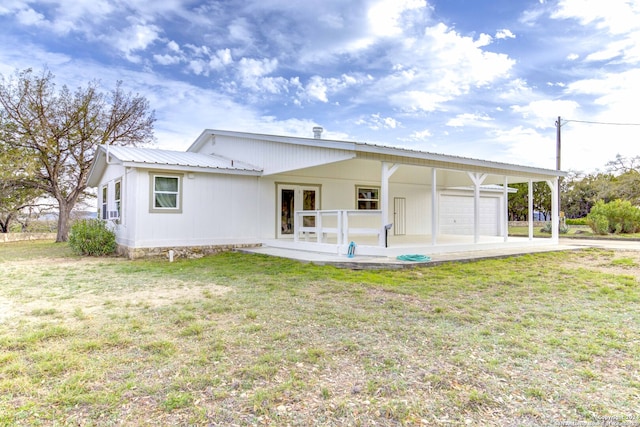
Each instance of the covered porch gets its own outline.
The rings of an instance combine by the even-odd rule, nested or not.
[[[370,159],[355,159],[346,161],[354,166],[342,170],[357,170],[379,189],[379,195],[375,199],[375,209],[361,209],[356,199],[356,209],[343,208],[348,199],[343,197],[338,203],[335,193],[344,189],[336,186],[322,191],[322,205],[331,209],[320,209],[320,203],[293,212],[293,220],[287,238],[265,239],[263,244],[273,247],[342,255],[347,255],[352,241],[356,246],[356,253],[361,255],[390,256],[411,253],[429,254],[490,249],[504,247],[525,247],[557,244],[559,219],[558,202],[558,173],[550,171],[509,165],[505,168],[482,162],[466,165],[444,165],[435,160],[411,159],[399,159],[395,162]],[[509,237],[508,232],[508,217],[509,183],[528,183],[529,237]],[[545,182],[549,188],[553,231],[550,238],[533,238],[533,186],[534,182]],[[455,196],[466,201],[463,221],[448,212],[452,207],[445,202]],[[397,198],[405,199],[412,203],[412,222],[407,226],[401,218]],[[326,167],[315,168],[306,172],[313,177],[327,174]],[[488,198],[493,205],[489,213],[482,208]],[[364,180],[350,179],[350,185]],[[487,229],[487,216],[492,222]],[[378,174],[373,169],[377,163]],[[361,186],[355,184],[357,191]]]

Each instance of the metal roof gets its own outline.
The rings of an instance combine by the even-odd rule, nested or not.
[[[394,161],[405,164],[428,165],[436,166],[441,168],[459,170],[470,168],[500,174],[508,172],[524,176],[535,176],[558,177],[568,176],[567,172],[550,169],[483,160],[466,157],[428,152],[413,149],[361,142],[273,135],[221,130],[205,129],[187,151],[196,151],[203,144],[207,137],[218,135],[237,137],[252,138],[289,144],[332,148],[356,152],[359,158]]]
[[[149,165],[164,165],[199,168],[232,170],[260,172],[260,168],[248,164],[237,160],[229,159],[218,156],[192,152],[185,152],[159,149],[116,146],[101,146],[104,151],[111,159],[115,158],[124,164]]]

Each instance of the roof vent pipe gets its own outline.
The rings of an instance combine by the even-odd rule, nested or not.
[[[314,127],[313,128],[314,139],[321,139],[322,131],[323,133],[323,128],[318,126]]]

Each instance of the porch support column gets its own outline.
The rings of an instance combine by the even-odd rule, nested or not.
[[[503,185],[503,213],[504,217],[503,222],[503,232],[504,242],[508,242],[509,213],[508,215],[508,178],[505,174]]]
[[[559,178],[556,177],[554,180],[547,180],[546,183],[550,187],[551,191],[551,204],[552,216],[551,220],[552,224],[552,240],[555,244],[559,242],[559,228],[560,224],[559,209]]]
[[[431,235],[432,237],[431,242],[434,247],[437,243],[438,221],[439,208],[438,204],[437,195],[437,170],[434,166],[432,169],[432,188],[431,194],[432,206],[431,213],[432,217],[431,226]]]
[[[478,243],[480,239],[480,187],[486,178],[488,174],[484,174],[468,172],[467,174],[472,181],[474,185],[474,243]]]
[[[397,170],[399,166],[398,164],[391,165],[386,162],[382,162],[381,177],[380,204],[381,202],[381,224],[379,238],[379,246],[384,247],[385,243],[385,225],[389,224],[389,179]]]
[[[533,181],[529,178],[528,185],[528,218],[527,216],[528,222],[528,232],[529,240],[533,240]]]

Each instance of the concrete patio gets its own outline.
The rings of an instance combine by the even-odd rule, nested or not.
[[[265,246],[256,248],[243,249],[242,252],[260,254],[291,259],[306,263],[313,263],[319,265],[330,265],[341,268],[358,269],[398,269],[433,266],[449,262],[466,262],[484,259],[493,259],[517,256],[534,253],[576,250],[592,247],[599,248],[640,251],[640,241],[598,239],[560,238],[559,244],[555,245],[551,244],[547,245],[543,244],[524,247],[517,246],[476,251],[467,251],[430,254],[427,246],[407,248],[406,254],[419,254],[428,256],[431,260],[424,262],[399,261],[395,256],[358,256],[356,250],[356,255],[352,258],[342,255],[315,252]]]

